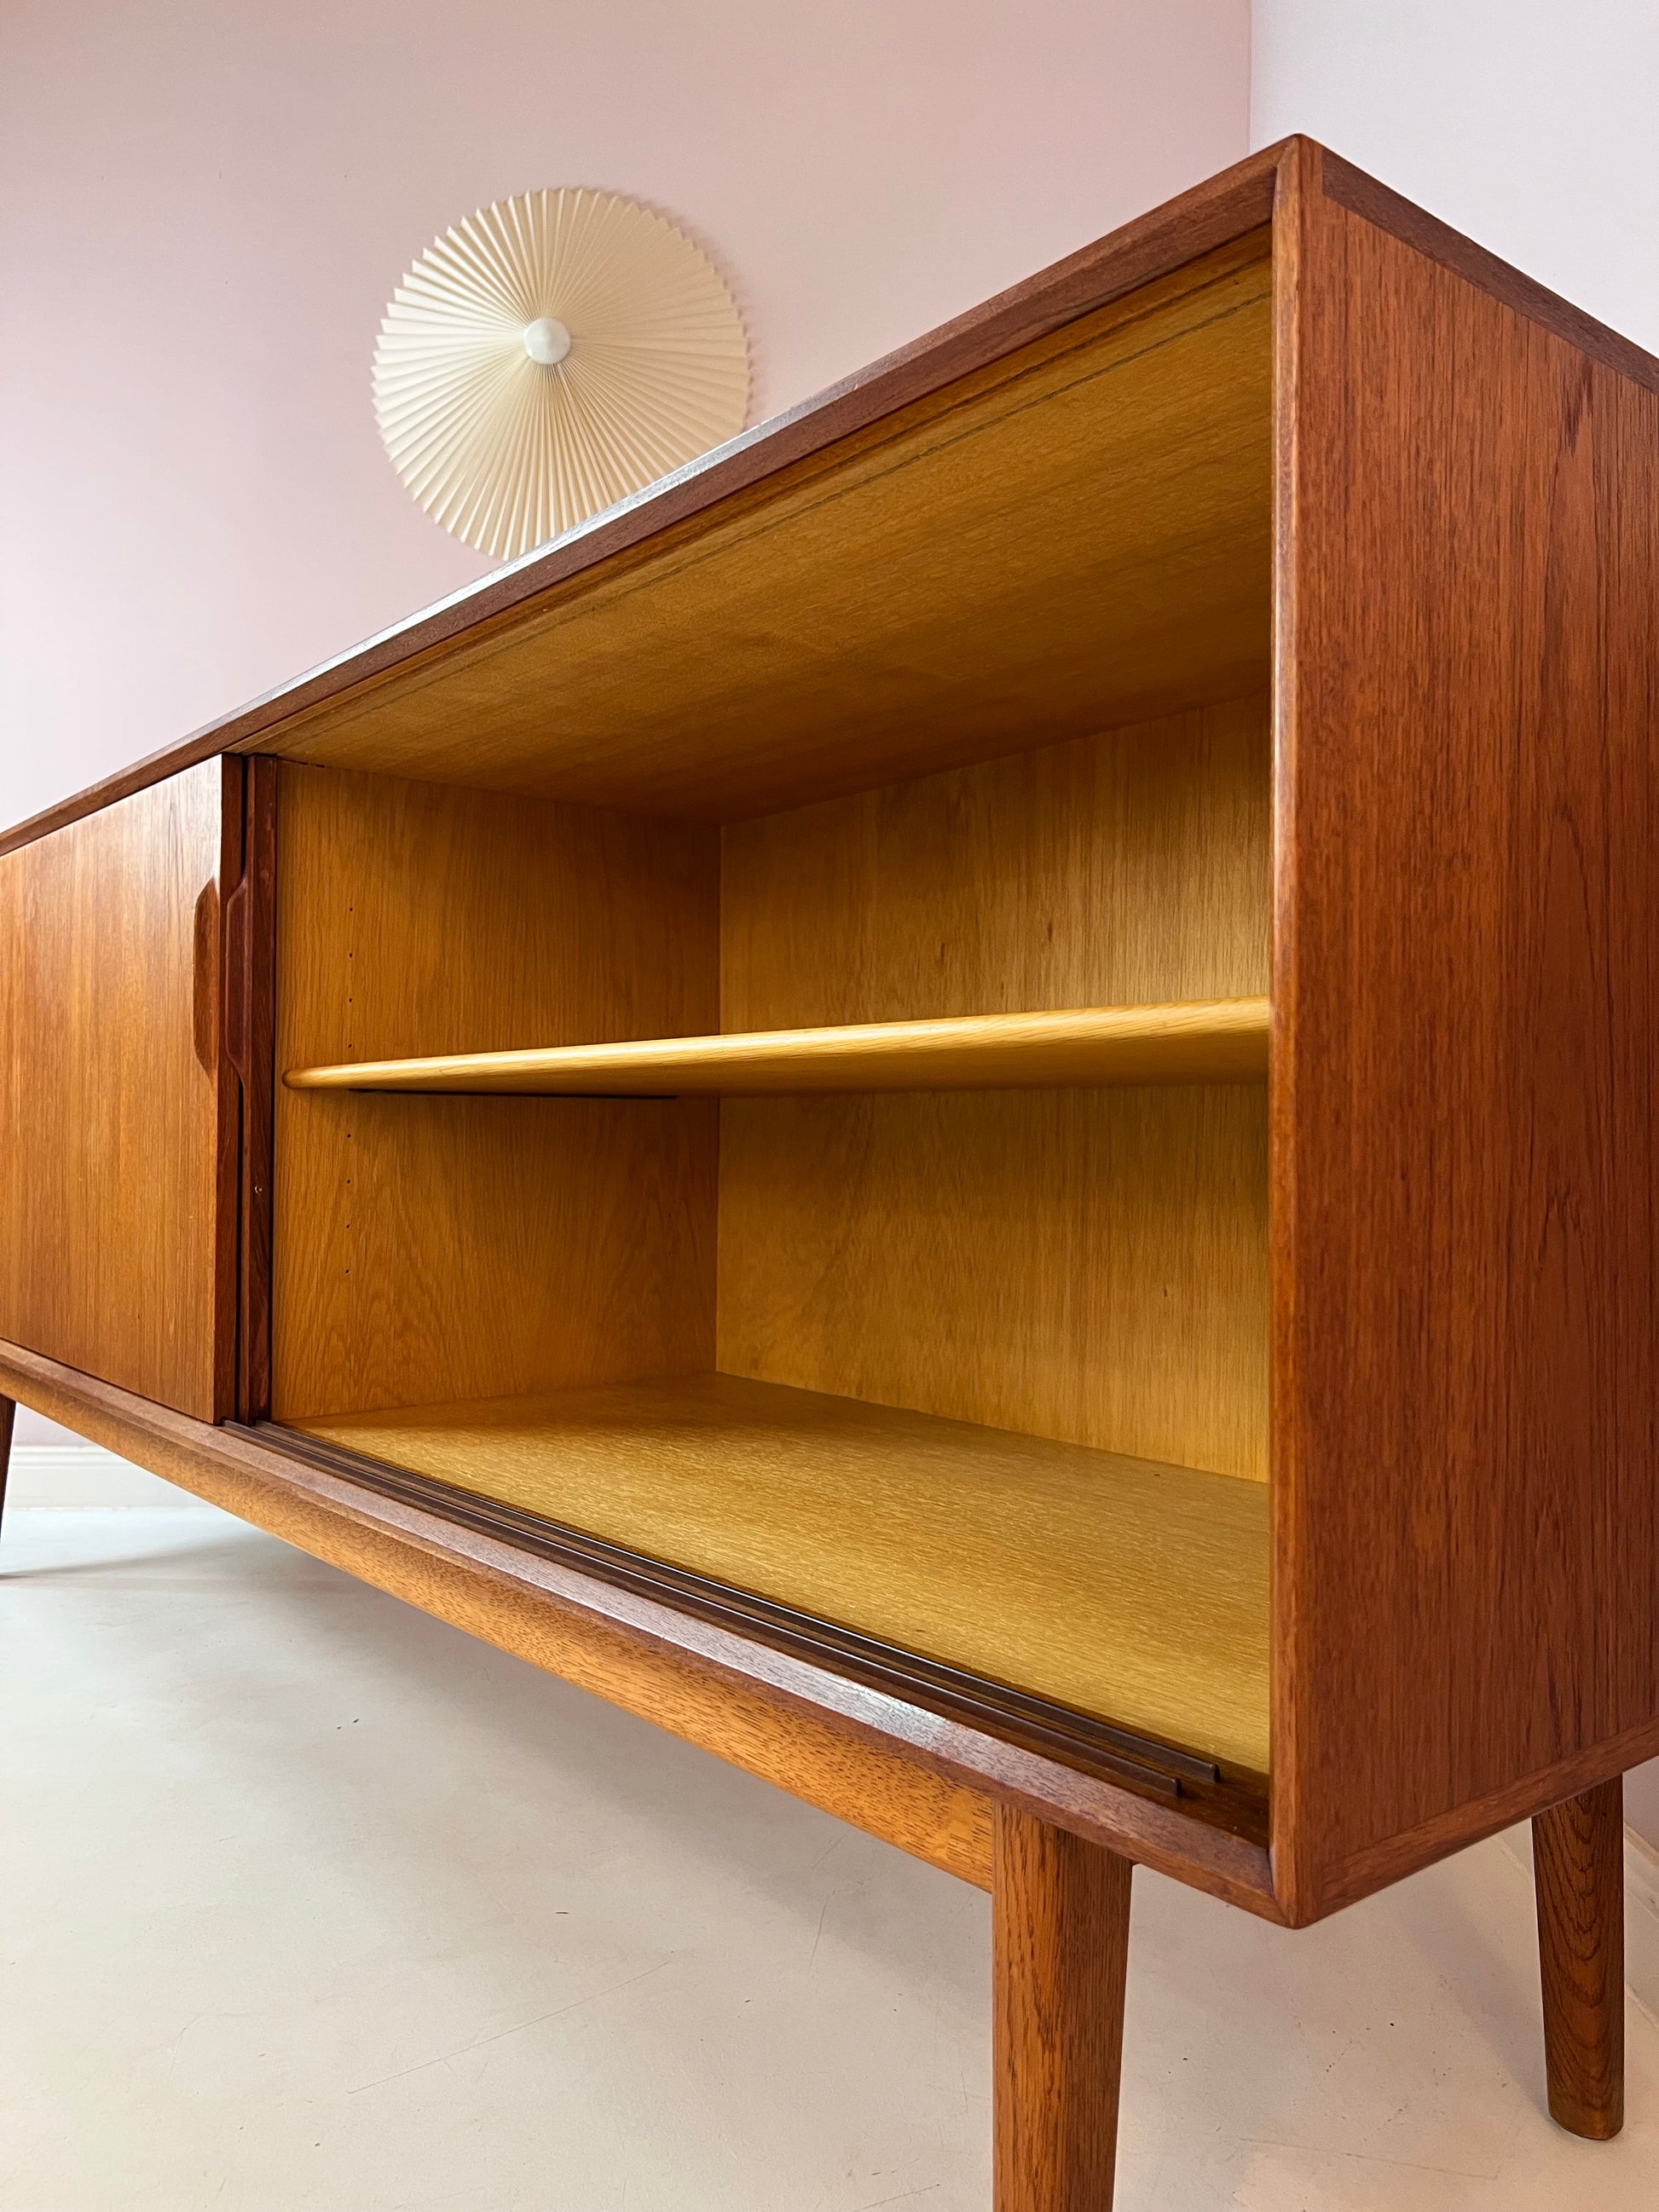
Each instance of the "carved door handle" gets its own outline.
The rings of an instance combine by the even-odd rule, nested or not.
[[[224,1038],[226,1053],[245,1085],[250,1081],[249,994],[249,884],[245,878],[230,894],[225,903],[225,943]]]
[[[195,904],[193,930],[193,1043],[198,1061],[210,1076],[216,1075],[220,963],[219,901],[217,885],[211,881],[204,887]]]

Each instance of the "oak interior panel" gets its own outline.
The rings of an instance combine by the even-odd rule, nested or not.
[[[137,793],[0,858],[0,1033],[8,1045],[0,1077],[0,1159],[5,1162],[5,1229],[0,1238],[0,1336],[189,1415],[211,1421],[229,1410],[234,1352],[234,1081],[220,1053],[218,940],[221,898],[235,878],[241,768],[216,758]]]
[[[1265,1085],[726,1100],[722,1103],[717,1365],[732,1375],[853,1396],[1255,1480],[1266,1479],[1267,1437],[1267,1101]]]
[[[743,1033],[342,1064],[289,1071],[285,1080],[297,1089],[451,1095],[675,1097],[682,1095],[987,1088],[1266,1078],[1269,1002],[1263,997],[1151,1006],[984,1016],[934,1021]]]
[[[439,1382],[449,1390],[479,1394],[708,1365],[712,1352],[716,1125],[711,1106],[668,1102],[400,1100],[349,1097],[313,1101],[307,1128],[279,1165],[273,1377],[274,1416],[406,1403]]]
[[[381,1057],[402,1051],[489,1050],[680,1033],[717,1028],[718,847],[715,834],[700,825],[513,799],[410,781],[285,766],[279,775],[279,823],[285,1066],[299,1064],[307,1040],[328,1038],[334,1059]]]
[[[1267,1097],[1258,1085],[726,1101],[722,1109],[718,1364],[730,1372],[1260,1480],[1267,1471]],[[726,1025],[906,1018],[1265,990],[1269,954],[1271,859],[1269,744],[1265,701],[1248,698],[726,827],[722,833],[722,1006]]]
[[[309,1434],[498,1499],[1261,1775],[1267,1768],[1267,1513],[1261,1486],[825,1396],[712,1375],[477,1403],[432,1405],[298,1424]]]
[[[714,819],[745,816],[1263,687],[1270,646],[1271,270],[1264,230],[1086,316],[556,589],[532,610],[265,732],[259,749],[325,764]]]
[[[401,1403],[439,1391],[483,1395],[707,1366],[712,1358],[716,1123],[708,1103],[386,1098],[301,1092],[277,1086],[273,1298],[273,1413],[278,1418]],[[717,1018],[717,845],[705,828],[398,781],[288,767],[279,793],[278,1066],[441,1047],[492,1047],[708,1028]]]
[[[886,783],[842,799],[726,826],[721,835],[721,1028],[741,1030],[1249,996],[1267,991],[1271,908],[1270,743],[1267,699],[1259,694],[1181,715],[1116,728],[929,777]]]

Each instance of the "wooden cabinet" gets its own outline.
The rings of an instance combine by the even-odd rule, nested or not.
[[[9,1307],[6,1388],[350,1569],[998,1892],[999,2203],[1046,2212],[1108,2201],[1130,1861],[1299,1926],[1513,1820],[1536,1814],[1554,2110],[1585,2133],[1617,2124],[1617,1777],[1659,1748],[1653,1048],[1659,365],[1304,140],[1290,142],[1115,235],[613,515],[218,727],[179,756],[15,836],[5,881],[52,899],[52,994],[97,988],[60,854],[99,847],[106,897],[152,900],[167,959],[114,1002],[195,1135],[118,1187],[138,1206],[190,1167],[198,1205],[141,1264],[202,1303],[191,1388],[125,1357],[107,1267],[79,1281],[81,1335]],[[242,847],[168,842],[169,810],[240,772],[246,850],[224,1054],[189,1030],[191,902]],[[98,1221],[11,1199],[7,1248],[88,1266]],[[8,1110],[46,1127],[21,1017]],[[241,1133],[235,1204],[223,1160],[229,1098]],[[75,1094],[94,1129],[116,1079]]]

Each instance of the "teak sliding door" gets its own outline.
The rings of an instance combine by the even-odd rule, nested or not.
[[[0,1338],[188,1414],[211,1420],[229,1413],[234,1388],[239,1085],[224,1048],[221,998],[222,897],[240,877],[242,763],[213,759],[0,856],[0,1031],[9,1046],[0,1067],[0,1152],[6,1187],[0,1221]]]

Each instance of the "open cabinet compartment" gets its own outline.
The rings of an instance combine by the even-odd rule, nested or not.
[[[513,641],[461,657],[441,680],[353,700],[290,741],[278,787],[276,1100],[271,1417],[320,1447],[399,1469],[842,1637],[849,1662],[1001,1697],[1006,1714],[1147,1762],[1151,1785],[1263,1793],[1268,1747],[1267,1018],[1271,924],[1269,264],[1261,233],[939,392],[678,542],[602,572]],[[560,1095],[562,1048],[778,1034],[764,1084],[740,1053],[702,1052],[703,1076],[659,1095]],[[1156,1008],[1152,1054],[1008,1060],[1015,1018]],[[874,1073],[847,1042],[870,1024],[979,1024],[968,1056],[925,1074],[909,1032]],[[510,1053],[549,1060],[508,1085],[474,1060],[438,1076],[398,1062]]]

